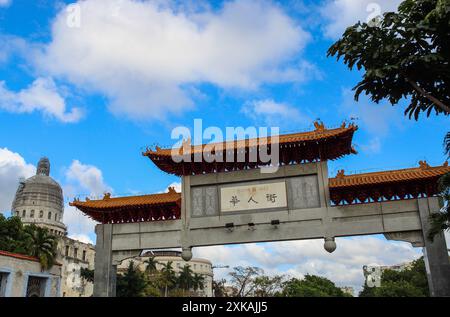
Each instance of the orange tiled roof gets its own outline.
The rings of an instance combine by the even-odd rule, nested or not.
[[[114,198],[110,198],[107,194],[103,199],[99,200],[92,200],[82,201],[76,200],[69,205],[81,208],[106,209],[111,209],[125,207],[133,207],[153,205],[163,205],[169,203],[175,203],[181,199],[181,194],[174,191],[168,193],[154,194],[138,196],[120,197]]]
[[[164,220],[176,219],[180,218],[181,194],[176,192],[173,187],[169,187],[169,192],[165,193],[137,196],[111,198],[109,194],[105,194],[104,198],[100,200],[91,200],[87,199],[86,201],[75,200],[69,204],[75,207],[91,218],[102,223],[113,223],[136,222]]]
[[[279,144],[293,143],[309,141],[317,141],[329,138],[338,137],[346,134],[350,131],[354,132],[359,128],[355,125],[351,124],[347,126],[344,122],[339,128],[331,129],[326,129],[323,123],[314,122],[316,130],[312,131],[279,135]],[[206,145],[210,148],[221,145],[223,149],[233,148],[236,149],[248,148],[260,144],[271,144],[272,141],[270,137],[262,137],[260,138],[255,138],[249,139],[206,144],[198,145],[190,145],[190,152],[191,154],[203,152]],[[156,146],[155,150],[148,149],[142,154],[145,156],[149,156],[153,155],[160,156],[171,156],[172,152],[172,148],[162,149]],[[174,151],[178,153],[182,154],[183,146]],[[189,149],[190,140],[187,140],[187,145]]]
[[[331,129],[326,129],[323,123],[314,122],[315,130],[307,132],[279,135],[277,141],[270,137],[266,137],[199,145],[191,145],[190,140],[184,141],[183,145],[177,149],[162,149],[157,146],[155,149],[148,149],[142,154],[149,158],[159,168],[168,173],[178,175],[191,175],[242,170],[276,164],[287,165],[326,160],[333,160],[349,154],[357,153],[352,146],[353,133],[358,129],[356,125],[343,123],[339,128]],[[278,162],[267,161],[263,153],[279,153]],[[277,146],[279,151],[272,152],[272,146]]]
[[[10,252],[2,250],[0,250],[0,255],[5,256],[6,256],[23,260],[26,260],[35,262],[39,262],[39,259],[36,257],[26,255],[15,253]],[[60,265],[63,265],[55,261],[54,265],[62,266]]]
[[[20,259],[37,262],[39,262],[39,259],[36,257],[29,256],[21,254],[9,252],[7,251],[0,250],[0,255],[11,257],[15,258]]]
[[[329,188],[339,188],[355,186],[372,185],[378,184],[400,182],[420,180],[439,177],[449,172],[450,172],[450,168],[447,161],[441,166],[433,167],[429,166],[425,161],[420,161],[420,166],[415,168],[411,168],[389,171],[376,172],[351,175],[345,175],[343,170],[339,171],[337,177],[329,179]]]

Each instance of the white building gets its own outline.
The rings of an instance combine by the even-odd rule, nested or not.
[[[170,260],[172,263],[172,267],[176,274],[178,274],[183,270],[184,266],[189,265],[194,274],[196,273],[202,275],[204,278],[204,290],[197,290],[200,296],[211,297],[213,296],[212,281],[213,283],[213,272],[212,263],[206,259],[194,258],[187,262],[181,258],[181,251],[152,251],[146,253],[142,256],[124,260],[118,267],[118,273],[124,272],[128,267],[130,262],[133,261],[134,263],[141,271],[145,271],[147,264],[145,263],[151,256],[159,263],[156,265],[158,270],[162,270],[163,264],[167,264]]]

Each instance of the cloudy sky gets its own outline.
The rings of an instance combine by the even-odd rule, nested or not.
[[[330,176],[340,169],[357,172],[415,166],[425,158],[431,165],[441,165],[444,160],[442,141],[448,123],[445,118],[434,117],[411,121],[404,117],[405,101],[394,108],[385,103],[374,104],[364,97],[355,103],[351,89],[361,77],[361,73],[348,71],[343,64],[325,56],[326,50],[342,33],[346,27],[360,20],[365,21],[378,13],[395,9],[399,1],[383,0],[262,1],[252,0],[218,1],[161,1],[114,0],[56,1],[0,0],[0,211],[8,213],[19,178],[34,175],[36,163],[41,156],[48,156],[52,164],[52,176],[63,185],[66,203],[76,197],[99,197],[107,190],[116,196],[160,192],[180,180],[160,171],[147,159],[141,156],[141,150],[150,145],[172,146],[171,130],[178,125],[192,127],[194,118],[203,119],[203,126],[216,126],[223,129],[228,126],[280,126],[280,133],[311,129],[313,120],[320,118],[330,127],[354,117],[360,127],[353,140],[359,154],[330,163]],[[370,263],[393,264],[417,258],[422,253],[405,243],[386,242],[381,236],[338,239],[338,249],[331,256],[322,249],[322,241],[287,242],[197,249],[196,253],[217,263],[232,265],[258,265],[271,274],[282,273],[298,276],[308,273],[324,275],[342,285],[358,286],[362,284],[362,265]],[[66,207],[64,220],[68,224],[70,235],[87,241],[95,239],[92,222],[72,208]],[[219,277],[226,272],[217,270]]]

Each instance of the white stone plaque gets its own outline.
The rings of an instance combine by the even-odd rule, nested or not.
[[[276,208],[287,207],[286,186],[284,180],[283,182],[279,182],[260,184],[229,187],[223,187],[220,189],[221,197],[221,212],[227,212],[261,209]]]

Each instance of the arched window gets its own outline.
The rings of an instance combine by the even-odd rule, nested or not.
[[[52,213],[49,211],[48,214],[48,219],[51,220]]]
[[[19,211],[17,210],[15,214],[17,215],[15,216],[19,216]]]
[[[26,217],[26,210],[23,210],[22,215],[23,218]]]
[[[55,215],[54,220],[57,221],[57,213],[55,213]]]
[[[30,218],[34,218],[34,215],[35,211],[33,210],[31,210],[30,214]]]
[[[39,214],[39,218],[43,218],[43,214],[44,214],[43,210],[40,210]]]

